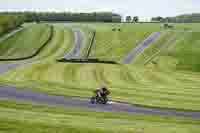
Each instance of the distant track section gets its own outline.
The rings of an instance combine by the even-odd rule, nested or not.
[[[0,38],[0,43],[15,35],[17,33],[23,30],[24,28],[25,27],[21,28],[18,28],[12,31],[11,32],[4,35]]]
[[[149,63],[155,58],[163,51],[165,50],[171,45],[175,44],[175,43],[177,40],[179,36],[183,36],[181,37],[185,36],[186,33],[190,33],[188,32],[176,32],[179,34],[175,34],[177,35],[171,37],[170,39],[169,37],[169,40],[163,44],[162,43],[162,47],[160,47],[158,51],[151,56],[150,55],[149,59],[147,59],[144,63],[144,65],[147,65]]]
[[[139,55],[147,48],[155,41],[161,36],[162,32],[155,32],[153,33],[146,39],[140,44],[129,53],[125,58],[121,60],[121,64],[129,64],[133,62],[138,55]]]
[[[72,29],[75,35],[75,47],[71,50],[73,51],[71,51],[64,56],[64,58],[68,60],[71,59],[77,58],[80,57],[81,53],[81,49],[83,48],[85,44],[83,43],[85,43],[84,40],[85,37],[83,32],[78,28],[73,28],[72,26]],[[71,26],[67,25],[65,25],[69,27]]]

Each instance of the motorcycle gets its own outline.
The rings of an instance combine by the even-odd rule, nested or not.
[[[92,98],[91,96],[90,102],[93,104],[107,104],[109,100],[108,99],[107,97],[103,98],[105,97],[94,96]]]

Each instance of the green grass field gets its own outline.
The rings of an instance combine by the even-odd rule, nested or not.
[[[57,33],[54,37],[44,52],[44,57],[40,61],[33,64],[22,67],[1,77],[1,81],[7,84],[14,84],[20,88],[23,87],[31,89],[34,91],[38,91],[52,95],[72,96],[85,97],[89,97],[94,89],[100,86],[105,85],[111,89],[112,93],[112,99],[141,105],[148,106],[170,108],[199,111],[200,109],[198,105],[200,100],[198,86],[199,86],[198,79],[199,77],[197,73],[185,71],[178,71],[174,72],[174,69],[168,69],[160,67],[152,67],[151,64],[146,67],[138,65],[116,65],[94,64],[74,64],[60,63],[56,61],[57,56],[52,56],[55,58],[51,58],[50,53],[53,55],[59,53],[59,56],[63,55],[72,48],[72,39],[65,39],[69,41],[64,44],[62,35]],[[151,46],[161,46],[159,42],[163,43],[167,40],[165,37],[161,37],[156,44]],[[73,37],[71,30],[65,29],[69,32],[65,36]],[[58,43],[61,48],[65,46],[66,50],[56,49],[52,46],[59,48]],[[171,46],[182,46],[181,40],[176,42],[181,44],[173,45]],[[174,64],[174,59],[169,60],[173,66]],[[51,52],[47,52],[51,49],[55,51]],[[159,63],[158,66],[163,64]],[[167,33],[166,36],[170,36]],[[62,42],[58,42],[59,39]],[[167,63],[166,60],[163,62]],[[149,47],[155,49],[154,47]]]
[[[101,113],[83,110],[75,109],[70,109],[59,107],[48,107],[40,105],[20,104],[16,104],[15,102],[1,101],[0,104],[0,131],[4,133],[39,133],[44,133],[55,132],[64,133],[68,132],[73,133],[108,133],[112,132],[117,133],[156,133],[154,132],[171,133],[175,132],[182,133],[199,133],[200,129],[199,125],[200,121],[196,120],[186,119],[177,119],[169,117],[158,117],[139,115],[131,115],[124,113]]]
[[[186,33],[184,36],[184,39],[178,40],[175,44],[170,47],[165,51],[161,52],[160,56],[158,57],[157,58],[158,62],[162,61],[164,57],[165,58],[169,58],[168,60],[169,62],[173,60],[176,62],[176,63],[174,67],[175,70],[181,70],[185,71],[199,72],[200,68],[199,63],[199,46],[200,40],[199,35],[200,37],[200,32],[194,32],[190,33]],[[170,63],[168,63],[169,66],[173,65]],[[159,63],[161,66],[161,64],[165,65],[163,63]],[[166,63],[165,66],[167,65]]]
[[[32,55],[49,39],[50,35],[50,26],[42,24],[40,25],[32,25],[27,27],[23,30],[19,32],[13,37],[12,37],[1,43],[0,44],[0,59],[11,59],[27,57]]]
[[[71,50],[74,46],[74,35],[71,29],[67,28],[62,25],[54,25],[53,36],[51,40],[48,44],[35,58],[35,59],[39,61],[35,64],[39,64],[43,62],[47,62],[50,61],[55,63],[57,62],[56,60],[61,58]]]
[[[45,48],[38,56],[34,57],[37,61],[23,67],[18,68],[5,74],[0,77],[1,84],[17,86],[19,88],[25,88],[36,92],[40,92],[52,95],[56,95],[70,97],[80,97],[87,98],[91,96],[94,89],[103,85],[108,86],[112,93],[112,99],[142,106],[147,106],[161,108],[171,108],[181,110],[200,111],[199,103],[200,99],[199,81],[200,77],[199,72],[200,68],[198,59],[199,57],[200,32],[187,32],[181,33],[176,30],[186,30],[197,29],[198,24],[194,24],[176,25],[175,31],[167,31],[150,47],[145,50],[137,59],[135,63],[129,65],[89,64],[73,64],[56,62],[56,60],[62,57],[73,48],[74,42],[74,35],[70,28],[65,28],[59,24],[55,24],[54,29],[53,38]],[[55,130],[62,132],[70,130],[90,132],[98,132],[94,130],[105,132],[117,131],[120,132],[137,132],[136,129],[145,129],[144,133],[151,133],[158,132],[169,133],[173,132],[184,133],[196,133],[200,132],[199,123],[187,123],[186,121],[175,118],[164,118],[144,116],[140,116],[123,114],[124,115],[105,113],[99,113],[83,111],[69,110],[60,116],[60,113],[54,110],[48,117],[45,114],[39,118],[34,116],[40,116],[40,111],[34,109],[30,112],[25,113],[19,109],[16,110],[11,107],[11,114],[6,114],[8,109],[1,105],[2,114],[0,117],[4,118],[7,123],[14,123],[12,128],[22,127],[25,126],[24,131],[29,131],[30,123],[35,123],[34,126],[38,128],[38,132],[42,129],[47,129],[44,131]],[[128,53],[132,48],[136,47],[138,43],[153,32],[161,30],[159,24],[124,24],[120,26],[115,24],[73,24],[76,26],[80,26],[86,36],[86,46],[91,38],[91,31],[96,29],[97,37],[94,46],[92,50],[91,57],[96,57],[107,60],[111,59],[118,61]],[[17,117],[11,120],[4,117],[10,116],[17,116],[19,115],[26,117],[27,125],[21,123],[23,120]],[[88,128],[81,122],[87,120],[93,127]],[[121,32],[113,32],[112,27],[121,27]],[[168,45],[169,38],[177,37],[172,44]],[[50,121],[57,122],[57,125],[52,126]],[[108,128],[112,124],[116,122],[116,127]],[[34,114],[32,117],[28,117],[28,113]],[[84,55],[86,48],[82,52],[82,57]],[[144,63],[150,59],[151,59],[145,66]],[[68,124],[62,126],[63,122]],[[64,126],[66,129],[59,129]],[[62,116],[67,119],[60,118]],[[74,115],[69,115],[74,112]]]
[[[176,34],[175,32],[162,32],[162,34],[160,38],[157,38],[159,39],[155,41],[153,45],[152,45],[147,49],[140,55],[137,57],[135,62],[133,63],[140,64],[144,64],[146,60],[147,60],[156,53],[160,51],[160,50],[169,39],[173,38]]]
[[[129,52],[134,48],[147,37],[154,31],[156,30],[160,30],[158,26],[153,24],[152,25],[144,26],[140,24],[133,25],[127,24],[89,24],[88,26],[96,31],[96,36],[94,45],[92,49],[92,52],[90,56],[94,58],[98,58],[104,60],[112,60],[117,61],[119,62],[122,58],[126,56],[128,52]],[[117,29],[114,32],[113,29]],[[155,29],[151,28],[154,27]],[[117,30],[120,29],[120,31]]]
[[[18,27],[23,23],[24,19],[24,17],[19,15],[6,15],[0,14],[0,36],[1,36]]]

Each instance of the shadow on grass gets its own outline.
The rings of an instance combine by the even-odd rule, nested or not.
[[[67,59],[63,58],[59,60],[57,60],[58,62],[71,63],[77,63],[90,64],[94,64],[98,63],[105,64],[119,64],[117,62],[113,61],[108,61],[96,59]]]

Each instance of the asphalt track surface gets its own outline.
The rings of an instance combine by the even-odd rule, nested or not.
[[[100,112],[122,112],[134,114],[156,115],[163,116],[169,116],[184,117],[196,119],[200,119],[200,112],[186,112],[171,110],[152,109],[150,108],[139,107],[127,104],[119,103],[113,103],[105,105],[102,105],[90,104],[90,101],[88,99],[72,98],[67,98],[59,96],[50,96],[43,94],[22,90],[18,90],[14,87],[10,87],[0,86],[0,100],[11,100],[24,103],[29,103],[46,105],[53,106],[61,106],[69,108],[73,108],[89,110]]]
[[[0,75],[3,74],[12,69],[14,69],[19,66],[21,65],[19,64],[0,64]]]
[[[157,32],[153,33],[146,39],[140,44],[135,48],[123,59],[122,59],[121,63],[124,64],[129,64],[133,62],[136,58],[138,55],[139,55],[155,41],[160,37],[162,33],[160,32]]]
[[[80,57],[81,53],[81,48],[82,50],[85,44],[84,39],[85,37],[83,32],[78,28],[71,27],[70,24],[65,24],[66,27],[70,27],[73,31],[75,36],[75,46],[72,51],[71,51],[64,56],[64,58],[69,60],[70,59],[75,59]]]
[[[200,119],[200,112],[188,112],[172,110],[164,109],[149,108],[141,107],[136,106],[127,104],[114,102],[110,104],[105,105],[101,105],[91,104],[90,103],[89,99],[72,98],[68,98],[60,96],[51,96],[44,94],[33,92],[28,90],[28,88],[26,89],[20,90],[14,87],[4,86],[0,85],[0,100],[8,100],[15,101],[19,103],[24,103],[39,104],[51,106],[62,106],[68,108],[75,108],[88,110],[100,112],[121,112],[133,114],[140,114],[156,116],[162,116],[169,117],[167,116],[182,117],[187,118]],[[21,65],[22,64],[0,64],[0,74],[2,74]]]
[[[25,28],[20,27],[22,28],[16,28],[18,29],[14,30],[11,32],[7,34],[0,38],[0,43],[1,43],[9,38],[13,36],[17,33],[23,30]]]

